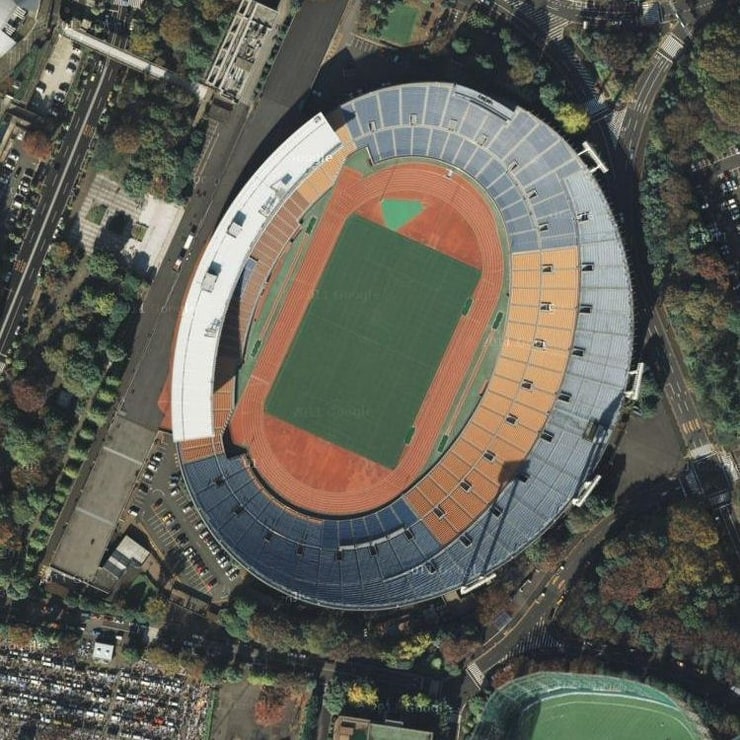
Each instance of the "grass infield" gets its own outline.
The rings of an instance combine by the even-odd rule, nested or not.
[[[392,469],[397,463],[410,430],[467,301],[481,276],[478,270],[355,215],[347,221],[266,402],[266,412]]]
[[[685,717],[678,709],[646,699],[621,695],[593,694],[567,694],[548,697],[526,709],[520,716],[517,740],[584,740],[588,738],[601,738],[605,740],[653,740],[657,738],[670,738],[674,740],[696,740],[698,736]]]

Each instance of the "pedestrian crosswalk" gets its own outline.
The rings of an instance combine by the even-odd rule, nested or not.
[[[681,50],[683,47],[683,42],[675,34],[671,33],[664,37],[659,47],[659,51],[671,60],[673,60]]]
[[[697,418],[681,423],[680,427],[682,434],[687,435],[700,430],[701,428],[701,422]]]
[[[559,40],[563,39],[565,29],[570,23],[569,19],[550,14],[549,18],[548,31],[548,40]]]
[[[95,130],[94,125],[87,123],[83,129],[83,136],[88,137],[86,138],[91,138],[94,136]]]
[[[16,259],[13,264],[13,269],[17,272],[22,274],[25,272],[27,265],[27,260],[21,259]]]
[[[466,669],[466,673],[468,676],[478,688],[481,688],[485,680],[485,675],[474,660],[467,665]]]
[[[384,48],[382,44],[380,44],[360,35],[353,34],[351,44],[352,50],[359,57],[369,56],[370,55],[378,52],[378,50]]]

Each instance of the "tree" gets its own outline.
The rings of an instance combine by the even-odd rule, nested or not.
[[[523,86],[531,84],[534,80],[537,69],[533,62],[524,53],[513,52],[507,57],[510,65],[509,75],[513,83],[518,86]]]
[[[37,429],[27,430],[15,424],[6,431],[4,441],[4,447],[15,463],[21,467],[30,467],[39,463],[44,456],[43,439],[41,431]]]
[[[494,67],[493,57],[489,54],[478,54],[475,58],[477,63],[485,70],[492,70]]]
[[[740,32],[736,24],[722,23],[711,23],[706,26],[701,35],[701,43],[696,45],[695,62],[698,68],[704,71],[717,82],[726,83],[740,79],[740,71],[737,64],[738,55],[740,55]]]
[[[285,715],[287,695],[285,691],[279,688],[270,686],[266,686],[261,689],[254,707],[254,717],[256,724],[262,727],[272,727],[279,724],[283,721]]]
[[[676,505],[670,509],[668,524],[668,537],[671,542],[680,543],[690,543],[703,550],[707,550],[716,546],[720,540],[716,529],[706,513],[696,507],[689,505]]]
[[[402,640],[399,644],[396,651],[398,659],[404,661],[412,661],[426,653],[433,643],[432,636],[428,633],[420,633],[407,640]]]
[[[116,129],[113,135],[113,140],[116,151],[120,154],[129,155],[135,154],[141,146],[141,142],[138,131],[134,126],[125,124]]]
[[[152,56],[155,50],[159,37],[154,31],[142,31],[135,29],[131,35],[129,50],[134,54],[141,57],[148,58]]]
[[[169,610],[169,603],[163,599],[158,597],[150,598],[145,607],[144,612],[152,625],[161,626],[166,620]]]
[[[221,624],[230,636],[235,639],[246,641],[248,628],[256,610],[256,605],[246,601],[239,597],[235,597],[228,609],[222,609],[219,613],[219,620]]]
[[[570,103],[566,103],[560,107],[555,116],[565,132],[569,134],[575,134],[586,130],[590,124],[590,118],[585,110]]]
[[[404,710],[407,711],[425,712],[431,709],[433,702],[431,698],[427,695],[420,692],[416,694],[405,694],[401,695],[400,700],[401,705]]]
[[[341,712],[347,701],[347,686],[338,680],[334,679],[328,683],[324,691],[323,698],[324,707],[331,716],[336,716]]]
[[[15,404],[18,409],[27,413],[36,413],[42,409],[46,402],[46,391],[34,385],[23,379],[17,379],[11,385],[11,393]]]
[[[160,34],[163,39],[172,49],[177,50],[185,49],[191,41],[191,35],[192,25],[186,14],[174,9],[162,18],[159,28]]]
[[[466,54],[469,50],[471,45],[471,41],[469,38],[461,37],[456,37],[451,43],[451,47],[453,51],[457,54],[462,55]]]
[[[359,706],[376,707],[379,702],[379,695],[378,691],[373,685],[368,682],[353,682],[347,688],[346,698],[348,703],[354,706]]]
[[[480,29],[484,29],[493,27],[494,23],[492,18],[478,10],[474,8],[468,15],[466,20],[467,24],[473,28]]]
[[[112,255],[102,252],[92,252],[87,259],[87,267],[89,274],[107,281],[113,280],[118,270],[118,262]]]
[[[39,130],[32,130],[27,132],[23,140],[22,145],[23,150],[28,156],[38,160],[45,161],[49,159],[52,153],[52,144],[47,134]]]

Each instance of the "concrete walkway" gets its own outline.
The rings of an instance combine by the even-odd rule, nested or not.
[[[91,36],[83,32],[74,29],[67,25],[62,25],[62,34],[79,44],[88,48],[112,60],[137,71],[148,75],[156,79],[163,79],[190,90],[196,93],[201,101],[205,100],[213,93],[210,88],[200,83],[192,83],[180,77],[163,67],[151,63],[119,48]]]

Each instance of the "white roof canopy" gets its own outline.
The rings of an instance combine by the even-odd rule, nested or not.
[[[342,143],[323,115],[319,114],[306,123],[285,141],[261,166],[246,184],[227,210],[201,257],[182,307],[176,340],[172,372],[172,423],[174,440],[178,442],[209,437],[214,434],[212,399],[217,354],[223,319],[246,263],[258,238],[274,213],[306,175],[321,161]]]

